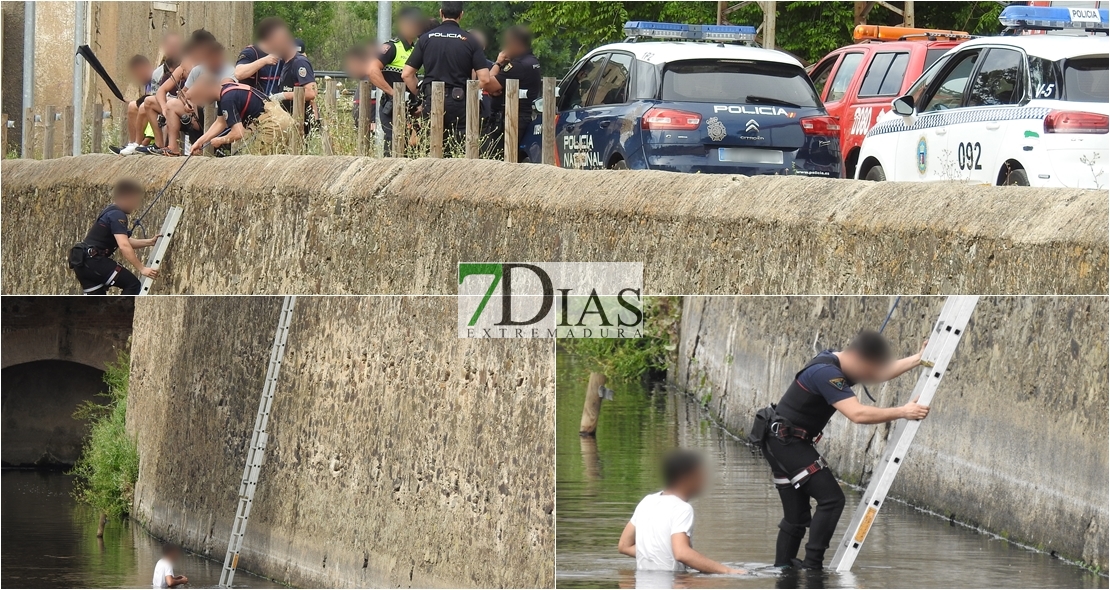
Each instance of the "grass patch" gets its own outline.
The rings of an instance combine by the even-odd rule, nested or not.
[[[647,297],[645,301],[645,325],[643,338],[613,339],[589,338],[562,339],[558,342],[564,350],[579,357],[589,363],[593,369],[611,379],[628,381],[639,378],[646,373],[665,371],[677,352],[677,332],[681,315],[680,299],[676,297]]]
[[[71,473],[76,476],[74,495],[77,500],[94,508],[103,516],[120,517],[129,514],[138,473],[139,460],[136,442],[126,433],[126,403],[128,392],[130,364],[129,352],[120,350],[116,360],[109,364],[103,378],[109,390],[99,395],[107,400],[102,403],[92,400],[85,401],[74,414],[74,419],[90,421],[91,427],[80,456]]]

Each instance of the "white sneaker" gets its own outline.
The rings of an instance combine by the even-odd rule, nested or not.
[[[132,155],[136,153],[136,149],[139,145],[138,143],[132,142],[120,150],[119,154],[122,156]]]

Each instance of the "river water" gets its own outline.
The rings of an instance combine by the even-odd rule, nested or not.
[[[109,521],[103,539],[96,539],[97,515],[85,506],[77,504],[72,495],[73,478],[58,471],[4,471],[2,475],[2,541],[0,571],[0,587],[12,588],[150,588],[154,566],[160,555],[161,543],[130,521]],[[175,569],[176,573],[186,575],[190,582],[182,588],[217,587],[223,564],[188,553]],[[235,588],[280,588],[278,584],[240,570],[235,575]]]
[[[557,363],[557,553],[556,576],[559,588],[595,587],[872,588],[1108,588],[1108,579],[1070,563],[979,532],[898,502],[887,502],[867,538],[867,542],[850,573],[783,572],[771,567],[781,507],[764,459],[753,456],[748,447],[725,432],[688,396],[659,391],[653,394],[639,384],[610,383],[616,398],[603,404],[596,439],[577,436],[588,372],[584,363],[560,351]],[[694,546],[708,557],[751,572],[744,576],[714,576],[692,573],[636,576],[634,560],[616,552],[617,539],[641,497],[659,489],[658,467],[662,456],[676,445],[705,451],[712,477],[706,493],[692,502],[695,510]],[[859,492],[846,487],[847,504],[833,541],[838,542],[859,500]],[[830,547],[826,563],[835,551]]]

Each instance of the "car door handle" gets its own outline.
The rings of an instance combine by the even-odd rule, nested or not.
[[[611,121],[603,121],[599,122],[599,127],[603,129],[610,127]]]
[[[991,130],[997,130],[1001,127],[999,122],[994,122],[992,121],[985,124],[986,129]]]
[[[944,136],[947,132],[948,131],[944,128],[936,128],[934,131],[935,134],[940,136]]]

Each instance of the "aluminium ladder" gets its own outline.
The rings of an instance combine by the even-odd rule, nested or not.
[[[832,570],[843,573],[850,570],[879,511],[920,426],[922,421],[899,420],[857,509],[841,541],[836,547],[836,551],[831,563]],[[929,405],[971,317],[978,300],[978,296],[952,296],[947,298],[922,356],[921,364],[924,368],[910,398],[922,405]]]
[[[181,217],[183,211],[181,207],[171,206],[168,210],[166,218],[159,232],[159,236],[148,258],[146,266],[158,270],[168,250],[172,236]],[[149,294],[154,279],[142,276],[140,295],[145,295]]]
[[[239,491],[239,499],[219,584],[220,588],[230,588],[235,574],[256,489],[260,472],[264,459],[268,437],[267,428],[269,416],[284,353],[296,297],[286,296],[283,302],[259,405],[252,437]]]

